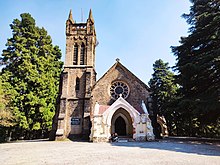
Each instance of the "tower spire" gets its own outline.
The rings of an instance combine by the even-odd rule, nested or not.
[[[89,12],[89,16],[88,20],[89,20],[93,23],[94,23],[94,19],[92,15],[92,12],[91,8]]]
[[[72,9],[70,9],[68,20],[72,22],[73,24],[74,22],[72,14]]]

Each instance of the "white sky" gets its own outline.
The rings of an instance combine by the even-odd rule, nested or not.
[[[170,46],[179,45],[180,36],[187,36],[188,26],[185,20],[180,16],[184,13],[189,13],[190,5],[189,0],[0,0],[0,28],[0,51],[4,50],[7,38],[11,37],[11,30],[9,26],[15,18],[21,19],[19,14],[29,12],[36,21],[37,26],[45,28],[51,36],[54,44],[59,46],[62,51],[62,58],[64,61],[65,53],[65,23],[69,13],[70,9],[72,9],[74,21],[81,22],[82,16],[85,22],[91,7],[95,21],[96,32],[99,44],[96,50],[96,71],[98,75],[97,79],[101,77],[115,62],[115,58],[119,58],[121,63],[124,65],[138,77],[147,84],[153,72],[152,64],[158,59],[161,59],[165,62],[169,62],[170,66],[175,65],[175,58],[171,51]]]

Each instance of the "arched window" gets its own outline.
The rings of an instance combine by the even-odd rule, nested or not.
[[[85,63],[85,46],[83,42],[81,46],[80,60],[80,65],[84,65]]]
[[[77,65],[78,57],[78,45],[76,44],[75,43],[74,48],[73,61],[73,65]]]
[[[75,89],[76,91],[80,89],[80,80],[77,76],[76,81]]]

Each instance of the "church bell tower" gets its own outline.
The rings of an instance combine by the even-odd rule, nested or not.
[[[61,80],[61,87],[59,107],[59,113],[57,117],[57,124],[56,139],[62,139],[67,137],[76,136],[88,136],[90,128],[90,110],[91,88],[96,81],[95,62],[95,49],[97,41],[96,39],[96,35],[93,16],[92,15],[92,11],[90,10],[88,18],[86,22],[82,23],[76,23],[73,18],[71,9],[66,24],[66,53],[64,65],[64,69],[62,73]]]

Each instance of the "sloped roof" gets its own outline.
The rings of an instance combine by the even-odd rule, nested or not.
[[[110,106],[106,105],[100,105],[99,108],[99,114],[103,114]]]
[[[93,87],[94,88],[99,81],[100,81],[109,74],[117,67],[120,67],[125,73],[126,71],[128,75],[133,78],[136,79],[137,82],[141,85],[148,90],[150,90],[150,88],[142,81],[130,71],[123,65],[118,61],[120,60],[116,60],[116,63],[111,67],[110,68],[101,78],[97,81]]]
[[[144,111],[141,106],[136,106],[134,107],[140,114],[144,114]]]

